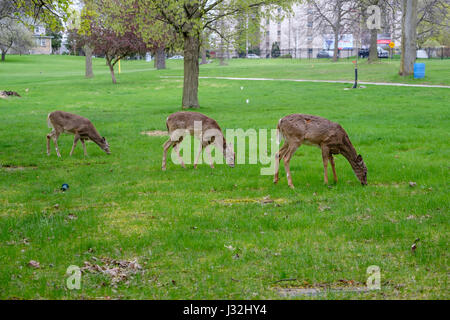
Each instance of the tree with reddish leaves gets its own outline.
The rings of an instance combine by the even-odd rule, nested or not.
[[[124,58],[133,54],[144,54],[149,51],[158,57],[156,67],[159,69],[164,67],[166,63],[161,63],[161,59],[165,59],[164,49],[172,43],[173,36],[169,28],[163,37],[160,33],[157,38],[152,37],[152,33],[148,30],[147,26],[152,25],[153,21],[149,20],[150,14],[144,15],[141,13],[147,13],[147,8],[140,7],[136,1],[102,0],[90,0],[85,2],[89,4],[88,9],[84,11],[83,21],[88,22],[88,25],[82,26],[86,46],[91,48],[94,55],[104,56],[111,73],[113,83],[117,83],[114,72],[114,67],[119,60]]]
[[[114,67],[119,60],[136,53],[143,54],[149,50],[147,45],[137,33],[132,30],[125,32],[121,34],[107,27],[103,26],[96,22],[93,22],[91,26],[91,33],[87,40],[92,49],[94,55],[104,55],[108,66],[110,70],[113,83],[116,83],[116,79],[114,71]]]

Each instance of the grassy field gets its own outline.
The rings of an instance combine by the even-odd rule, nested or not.
[[[182,74],[182,61],[168,61],[168,70],[155,71],[150,64],[140,61],[124,61],[117,85],[112,84],[104,60],[94,59],[94,79],[83,79],[84,58],[61,56],[7,56],[7,61],[0,64],[0,90],[16,90],[23,98],[0,99],[0,298],[5,299],[282,299],[282,288],[346,288],[365,285],[367,266],[376,265],[381,268],[381,290],[359,293],[327,291],[319,296],[300,296],[293,299],[448,299],[449,189],[449,89],[371,86],[358,90],[345,90],[347,84],[210,80],[200,80],[200,111],[216,119],[223,128],[275,128],[279,118],[290,113],[307,113],[323,116],[340,123],[347,131],[358,152],[363,155],[368,169],[368,186],[362,188],[343,156],[336,157],[339,184],[323,185],[321,154],[317,148],[301,146],[290,163],[296,189],[289,190],[282,166],[279,185],[273,185],[271,176],[260,176],[260,165],[239,165],[232,169],[222,164],[211,170],[205,163],[195,171],[191,165],[184,169],[169,162],[167,172],[161,172],[162,145],[167,137],[142,135],[142,131],[165,130],[165,117],[181,108],[182,79],[160,77]],[[280,59],[265,61],[230,60],[228,66],[220,67],[214,63],[201,67],[201,75],[322,79],[352,79],[351,60],[335,64],[315,60],[295,62]],[[51,157],[46,156],[47,113],[59,109],[89,117],[111,145],[112,154],[108,156],[92,143],[87,143],[88,157],[84,158],[81,144],[69,158],[73,135],[63,135],[58,139],[63,159],[57,159],[53,146]],[[398,81],[398,61],[369,65],[361,63],[361,81]],[[404,80],[413,83],[449,84],[450,61],[427,60],[427,77],[422,81]],[[84,268],[80,291],[66,288],[66,270],[71,264]],[[410,248],[417,237],[421,239],[414,254]],[[69,192],[58,191],[63,182],[70,185]],[[29,266],[31,259],[40,263],[39,269]],[[136,260],[142,269],[134,268],[129,262]]]

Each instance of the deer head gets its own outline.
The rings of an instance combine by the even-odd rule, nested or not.
[[[360,181],[362,185],[367,185],[367,168],[365,164],[361,155],[358,155],[355,160],[354,166],[353,169],[355,174]]]
[[[234,168],[235,164],[235,154],[233,148],[233,144],[224,142],[223,147],[223,152],[226,163],[226,164],[232,168]]]
[[[105,137],[102,137],[101,141],[99,145],[103,151],[104,150],[108,155],[111,153],[109,147],[109,145]]]

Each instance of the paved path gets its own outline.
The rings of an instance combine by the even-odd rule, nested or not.
[[[264,78],[249,78],[227,77],[199,77],[199,79],[207,79],[230,80],[235,80],[258,81],[280,81],[303,82],[307,82],[330,83],[336,83],[353,84],[355,81],[335,80],[318,80],[296,79],[286,79]],[[450,86],[442,85],[436,85],[416,84],[394,83],[376,82],[372,82],[358,81],[358,84],[369,85],[394,86],[415,87],[438,88],[445,88],[450,89]],[[163,78],[182,78],[182,76],[160,76]]]

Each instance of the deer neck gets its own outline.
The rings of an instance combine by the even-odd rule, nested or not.
[[[357,167],[357,163],[356,159],[357,157],[357,153],[354,147],[350,141],[348,137],[346,137],[342,146],[341,150],[341,154],[347,159],[351,166],[354,171]]]
[[[101,147],[103,146],[103,140],[99,133],[96,131],[94,131],[89,134],[89,139],[91,140]]]

